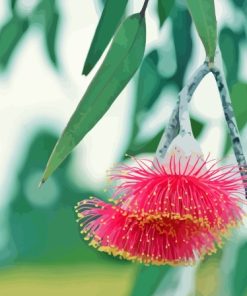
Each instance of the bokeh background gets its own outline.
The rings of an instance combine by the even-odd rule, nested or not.
[[[180,268],[162,267],[145,267],[108,256],[88,247],[81,237],[74,212],[74,206],[78,201],[93,194],[104,199],[108,197],[104,189],[106,185],[106,170],[124,158],[126,152],[132,155],[146,154],[150,157],[155,150],[183,84],[204,59],[204,51],[183,0],[177,1],[165,23],[160,27],[156,0],[151,0],[147,13],[147,42],[146,55],[139,71],[109,110],[66,161],[42,188],[37,187],[47,160],[57,139],[97,69],[87,77],[81,76],[82,67],[100,15],[104,1],[83,0],[0,0],[0,214],[0,292],[2,296],[23,295],[76,295],[139,296],[193,296],[247,296],[247,239],[245,227],[235,232],[222,250],[193,267]],[[225,64],[225,68],[245,151],[247,144],[247,0],[215,0],[220,44]],[[228,137],[219,97],[214,79],[209,73],[196,91],[191,104],[191,113],[194,132],[202,146],[204,153],[231,163],[235,162]],[[128,4],[127,14],[139,11],[144,1],[133,0]]]

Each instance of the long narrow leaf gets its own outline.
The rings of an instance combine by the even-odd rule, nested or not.
[[[107,0],[105,4],[104,9],[98,24],[86,59],[83,70],[83,74],[86,75],[90,72],[98,61],[109,43],[115,32],[125,11],[128,0]]]
[[[120,27],[115,37],[102,65],[96,74],[83,97],[59,140],[56,145],[48,162],[42,181],[42,184],[51,175],[73,149],[92,128],[106,112],[117,97],[132,77],[138,68],[142,60],[144,53],[146,37],[146,32],[145,19],[139,14],[134,14],[125,20],[125,21]]]
[[[217,24],[216,20],[215,11],[214,0],[187,0],[188,6],[190,11],[196,27],[199,35],[204,45],[207,56],[212,63],[215,55],[216,46],[217,32]]]

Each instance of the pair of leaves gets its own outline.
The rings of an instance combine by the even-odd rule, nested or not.
[[[93,79],[74,113],[68,123],[63,133],[57,143],[51,155],[42,179],[43,184],[47,179],[62,162],[72,150],[92,128],[106,112],[117,97],[132,77],[138,68],[142,60],[144,54],[146,38],[146,33],[145,18],[138,14],[134,14],[126,19],[120,27],[113,39],[111,46],[100,68]]]
[[[214,61],[217,39],[217,26],[215,12],[214,0],[186,0],[193,19],[199,35],[203,43],[205,48],[206,54],[210,62]]]
[[[27,19],[28,18],[19,17],[18,15],[14,14],[6,24],[1,28],[0,33],[0,45],[1,43],[0,52],[0,68],[5,69],[7,66],[17,45],[20,41],[29,27],[29,23]]]
[[[115,32],[125,11],[128,0],[107,0],[104,7],[101,17],[99,21],[89,50],[87,56],[84,66],[82,74],[88,75],[100,58],[109,43]]]

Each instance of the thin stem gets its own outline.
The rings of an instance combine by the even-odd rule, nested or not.
[[[140,13],[142,16],[143,18],[145,15],[145,13],[149,0],[145,0],[142,8],[140,12]]]
[[[211,67],[211,71],[215,78],[218,88],[225,117],[232,143],[232,145],[237,162],[239,166],[240,172],[242,176],[246,176],[246,170],[247,164],[243,149],[241,142],[240,135],[235,116],[228,87],[223,69],[223,65],[221,53],[219,48],[217,48],[216,53],[215,62],[215,66]],[[245,185],[246,199],[247,197],[247,188]]]
[[[158,161],[162,161],[164,158],[168,148],[171,142],[175,137],[177,134],[179,130],[179,99],[174,109],[170,118],[167,126],[159,144],[156,153],[156,157]],[[198,68],[185,86],[180,93],[179,96],[183,95],[183,99],[190,103],[190,101],[195,90],[201,81],[210,71],[209,67],[207,62],[206,62]]]

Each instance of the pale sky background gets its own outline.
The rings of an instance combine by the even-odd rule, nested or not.
[[[58,51],[64,74],[58,75],[50,65],[45,54],[41,31],[37,28],[30,29],[16,51],[8,72],[0,77],[0,130],[1,142],[0,165],[0,204],[6,203],[10,185],[21,162],[21,156],[28,146],[32,137],[40,126],[45,126],[56,131],[60,134],[92,78],[96,69],[87,77],[82,77],[80,73],[98,20],[97,8],[94,1],[86,1],[76,0],[72,1],[62,0],[58,2],[62,13],[62,22],[59,34]],[[79,185],[90,182],[91,186],[98,188],[102,187],[105,179],[105,172],[114,162],[122,151],[122,142],[130,130],[125,119],[131,111],[131,104],[133,84],[129,83],[104,117],[85,138],[75,151],[74,166],[78,172],[76,181]],[[212,78],[209,74],[203,81],[195,93],[190,112],[195,116],[208,123],[200,140],[204,154],[210,152],[213,157],[219,157],[221,153],[222,143],[224,139],[223,129],[223,115],[217,90]],[[162,127],[167,120],[174,104],[170,92],[164,92],[154,108],[155,115],[148,119],[144,128],[144,134]],[[160,39],[168,38],[171,24],[168,20],[161,33],[154,12],[156,1],[150,1],[147,13],[147,52],[157,44],[161,48]],[[236,16],[226,14],[228,1],[216,1],[217,17],[220,25],[226,21],[237,27],[242,20],[236,21]],[[204,51],[198,38],[194,36],[196,47],[186,75],[188,77],[194,69],[202,63],[204,58]],[[9,13],[7,1],[0,1],[0,23],[4,22]],[[20,4],[24,14],[32,8],[36,0],[21,0]],[[130,9],[135,12],[139,10],[142,4],[141,0],[133,0]],[[243,59],[242,69],[246,68],[246,55]],[[241,70],[242,76],[246,78],[246,74]]]

